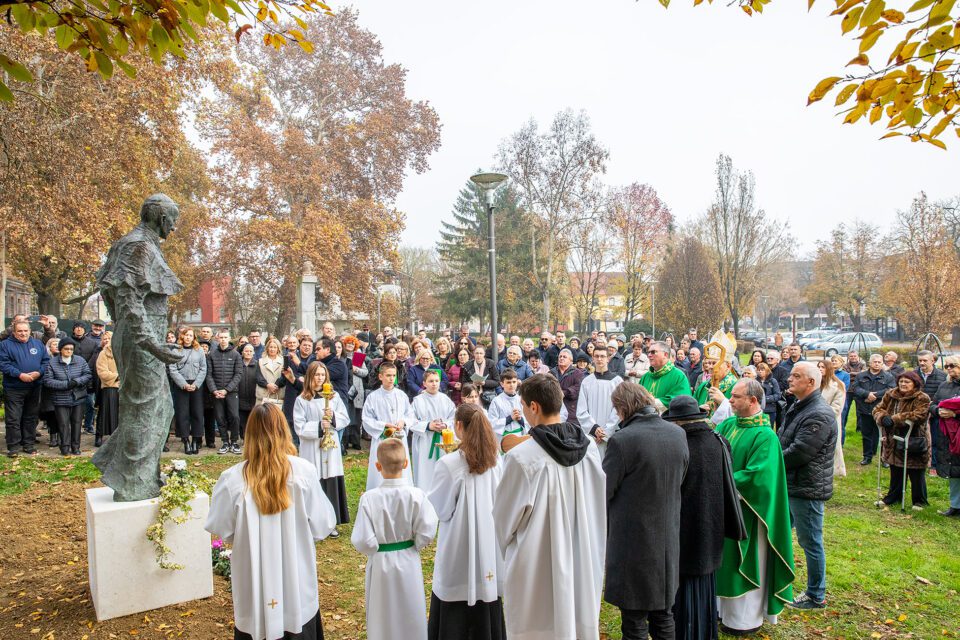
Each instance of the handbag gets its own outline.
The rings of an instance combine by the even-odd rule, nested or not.
[[[926,437],[922,435],[916,436],[911,435],[910,437],[903,440],[895,440],[895,451],[903,455],[905,450],[908,456],[921,456],[926,454],[928,450],[928,442]]]

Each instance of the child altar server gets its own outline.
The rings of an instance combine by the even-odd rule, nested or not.
[[[405,443],[395,438],[388,438],[379,443],[376,453],[375,472],[384,478],[377,488],[367,490],[361,497],[351,541],[355,548],[367,557],[365,580],[367,640],[418,640],[426,637],[427,632],[423,577],[419,551],[434,539],[438,522],[436,512],[424,492],[413,486],[403,474],[409,465]]]
[[[287,423],[280,409],[272,404],[261,404],[252,410],[245,430],[244,461],[224,471],[215,485],[205,529],[233,546],[231,562],[231,579],[235,624],[234,638],[241,640],[313,640],[323,637],[319,608],[315,542],[328,536],[337,524],[335,514],[321,487],[315,466],[297,455]]]
[[[528,431],[521,411],[520,398],[516,391],[520,382],[516,373],[511,369],[506,369],[499,375],[503,392],[496,396],[488,409],[489,419],[493,429],[499,439],[511,434],[524,435]]]
[[[550,375],[538,374],[523,381],[520,392],[525,421],[530,424],[529,435],[506,435],[501,445],[509,452],[504,456],[502,476],[496,490],[493,511],[494,527],[504,560],[503,580],[504,612],[508,636],[512,639],[597,639],[606,542],[606,482],[598,449],[580,428],[559,419],[563,396],[558,381]]]
[[[507,636],[502,611],[502,561],[494,532],[493,502],[501,471],[497,441],[481,406],[465,403],[457,409],[454,422],[456,435],[460,440],[459,451],[443,456],[436,465],[428,498],[436,510],[440,521],[437,549],[435,558],[428,632],[428,639],[469,638],[476,640],[505,640]]]
[[[304,380],[302,393],[296,398],[293,413],[295,431],[300,439],[300,456],[314,465],[317,470],[323,490],[335,511],[338,525],[349,522],[349,512],[346,494],[342,456],[339,440],[334,432],[342,432],[349,424],[349,414],[339,395],[328,385],[330,396],[329,401],[321,395],[324,385],[329,382],[328,368],[320,361],[313,361],[308,367]],[[329,448],[322,446],[326,430],[330,430],[336,446]],[[334,531],[332,537],[338,537],[338,533]]]
[[[452,429],[456,409],[449,397],[440,392],[440,379],[439,370],[429,368],[423,375],[423,392],[416,396],[412,404],[414,420],[409,426],[413,436],[413,448],[412,457],[414,461],[413,473],[414,485],[426,491],[430,489],[436,465],[443,454],[442,443],[442,431],[446,428]]]
[[[366,490],[375,489],[380,485],[382,478],[380,473],[376,470],[377,450],[379,444],[391,437],[400,441],[408,455],[406,436],[408,424],[412,423],[414,419],[407,395],[395,386],[397,371],[397,365],[389,361],[384,361],[378,368],[378,379],[381,386],[366,398],[362,413],[362,427],[371,437]],[[402,472],[404,478],[412,482],[412,477],[409,465],[405,465]]]
[[[606,448],[606,442],[619,427],[620,420],[613,406],[611,398],[616,387],[623,382],[622,378],[608,370],[608,355],[605,349],[598,349],[594,352],[593,359],[595,369],[594,373],[584,377],[580,387],[577,405],[577,418],[582,429],[596,440],[602,458]]]

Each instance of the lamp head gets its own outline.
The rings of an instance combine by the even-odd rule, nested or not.
[[[495,189],[501,184],[508,179],[507,175],[501,173],[491,172],[480,172],[471,176],[470,180],[480,188],[486,195],[487,204],[492,206]]]

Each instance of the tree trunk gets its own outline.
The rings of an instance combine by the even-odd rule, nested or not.
[[[954,325],[951,329],[951,338],[950,347],[960,347],[960,325]]]
[[[732,314],[733,331],[735,336],[739,336],[739,314]]]
[[[52,292],[40,290],[35,290],[37,297],[37,304],[39,313],[43,315],[52,315],[60,317],[61,313],[61,304],[59,299]]]

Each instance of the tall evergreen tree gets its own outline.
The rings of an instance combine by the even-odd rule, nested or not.
[[[441,293],[444,314],[449,320],[461,321],[479,317],[482,324],[489,321],[488,218],[482,194],[477,186],[468,181],[460,191],[452,212],[452,221],[442,221],[437,253],[446,275],[438,287]],[[531,263],[529,245],[526,240],[529,236],[529,225],[536,223],[529,215],[519,208],[515,193],[508,187],[498,190],[495,207],[496,258],[498,279],[497,301],[500,328],[511,325],[515,331],[525,327],[515,326],[530,310],[532,301],[538,300],[530,273]]]

